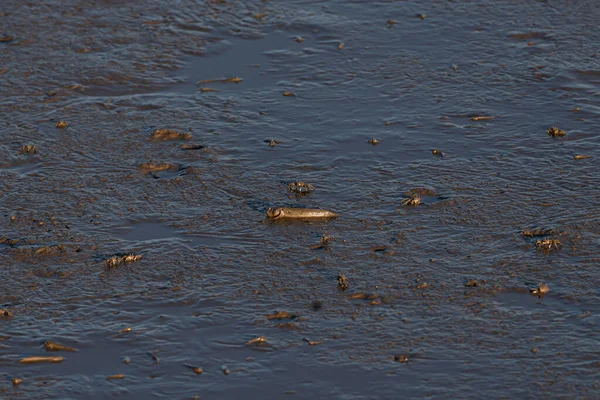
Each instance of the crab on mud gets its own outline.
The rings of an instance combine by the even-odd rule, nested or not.
[[[304,193],[308,193],[314,191],[315,189],[313,185],[304,182],[296,181],[298,182],[293,182],[288,184],[287,187],[290,191],[303,194]]]
[[[405,206],[417,206],[422,204],[422,201],[419,195],[413,194],[412,196],[407,198],[403,199],[401,204]]]
[[[537,240],[535,244],[536,248],[537,249],[546,252],[550,252],[562,248],[562,243],[557,239],[545,239],[541,240]]]

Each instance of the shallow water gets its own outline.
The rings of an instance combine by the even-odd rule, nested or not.
[[[11,311],[13,317],[0,317],[0,398],[156,397],[171,398],[306,397],[327,398],[600,398],[598,327],[600,238],[598,176],[600,100],[600,32],[595,29],[600,12],[591,2],[452,2],[243,1],[47,1],[42,3],[6,0],[0,8],[0,56],[0,219],[0,307]],[[341,213],[335,221],[265,221],[265,209],[274,206],[326,208]],[[52,340],[78,349],[59,364],[19,364],[23,357],[46,354],[42,342]],[[554,229],[563,248],[547,253],[535,249],[536,238],[522,237],[521,231],[539,227]],[[188,141],[151,141],[152,131],[164,128],[193,134]],[[423,206],[402,206],[402,202],[414,188],[429,188]],[[287,183],[298,180],[311,183],[317,190],[301,197],[287,191]],[[143,255],[140,261],[107,268],[104,260],[128,253]],[[541,299],[531,295],[525,282],[546,282],[552,290]],[[141,163],[167,163],[177,168],[143,174]],[[335,237],[329,248],[313,249],[324,234]],[[336,287],[340,272],[350,280],[347,292]],[[553,125],[568,132],[557,139],[545,133]],[[280,310],[296,316],[280,320],[266,317]],[[267,345],[246,345],[257,336],[267,337]],[[37,154],[23,154],[23,145],[36,145]],[[241,83],[201,81],[242,77]],[[195,150],[180,149],[182,143],[206,146]],[[66,129],[55,128],[59,119],[70,123]],[[494,116],[492,120],[472,121],[473,116]],[[123,373],[125,379],[107,380],[106,376]],[[464,286],[472,278],[482,283],[476,287]],[[198,376],[186,364],[204,368]],[[408,356],[408,363],[395,361],[396,356]],[[593,157],[576,161],[576,153]],[[367,299],[350,299],[361,292]]]

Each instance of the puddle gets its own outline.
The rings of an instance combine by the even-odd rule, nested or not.
[[[128,227],[120,228],[120,237],[125,240],[130,241],[140,241],[159,240],[174,239],[178,234],[178,230],[160,222],[152,222],[148,221],[146,222],[142,222]]]
[[[201,86],[222,91],[235,91],[260,88],[272,85],[275,81],[268,71],[270,59],[272,55],[300,49],[304,47],[304,43],[297,43],[293,38],[281,31],[270,33],[266,38],[252,40],[232,38],[224,40],[208,50],[206,56],[191,57],[187,60],[187,65],[180,74],[186,78],[186,82],[170,87],[168,91],[186,94],[193,94],[199,91],[200,86],[198,82],[206,80],[216,80],[235,77],[239,77],[244,80],[239,83],[231,83],[215,82],[202,84]]]
[[[237,235],[202,232],[185,232],[170,226],[165,223],[156,221],[146,221],[133,224],[131,226],[118,228],[118,236],[124,240],[128,241],[137,242],[161,240],[175,240],[193,246],[211,246],[234,245],[238,246],[251,245],[259,245],[263,243],[263,239],[242,235]]]
[[[526,308],[528,309],[553,304],[561,304],[558,300],[554,299],[549,295],[544,297],[541,299],[532,295],[528,292],[507,291],[497,294],[496,300],[504,306],[512,308],[516,307],[521,308]]]

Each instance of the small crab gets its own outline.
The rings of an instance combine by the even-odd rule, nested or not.
[[[536,248],[537,249],[546,252],[551,252],[551,251],[560,249],[562,247],[562,243],[557,239],[545,239],[541,240],[537,240],[535,244]]]
[[[289,190],[296,193],[307,193],[312,191],[315,190],[314,186],[310,184],[304,182],[298,181],[290,183],[287,186],[288,190]]]
[[[539,282],[537,286],[531,286],[529,289],[530,293],[533,295],[540,297],[540,298],[547,294],[550,290],[549,286],[543,282]]]
[[[342,291],[344,291],[349,288],[349,282],[345,275],[341,274],[339,274],[337,278],[338,286]]]
[[[553,126],[547,130],[548,135],[554,137],[566,136],[566,132],[558,128]]]
[[[104,263],[105,267],[110,268],[114,268],[122,264],[129,263],[133,263],[138,261],[142,259],[142,255],[127,254],[129,255],[119,256],[114,256],[104,261]]]
[[[319,243],[310,247],[314,250],[319,249],[323,249],[330,250],[330,243],[334,241],[334,237],[326,234],[324,234],[321,238]]]
[[[32,145],[24,145],[21,149],[22,152],[28,154],[36,154],[38,151],[36,147]]]
[[[414,194],[410,197],[406,198],[403,200],[402,201],[402,205],[407,206],[417,206],[422,204],[422,200],[421,200],[420,196]]]
[[[266,139],[268,140],[264,140],[264,142],[269,143],[270,147],[274,147],[276,144],[280,144],[284,142],[283,141],[272,139]]]

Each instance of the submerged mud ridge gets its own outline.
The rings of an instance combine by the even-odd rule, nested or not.
[[[131,397],[206,398],[274,397],[359,398],[599,398],[598,360],[600,225],[597,157],[599,146],[598,48],[600,11],[590,3],[537,2],[366,2],[160,1],[129,2],[65,1],[26,2],[6,0],[0,11],[0,90],[0,398]],[[303,218],[301,210],[332,211],[338,218]],[[270,221],[282,209],[302,217]]]

